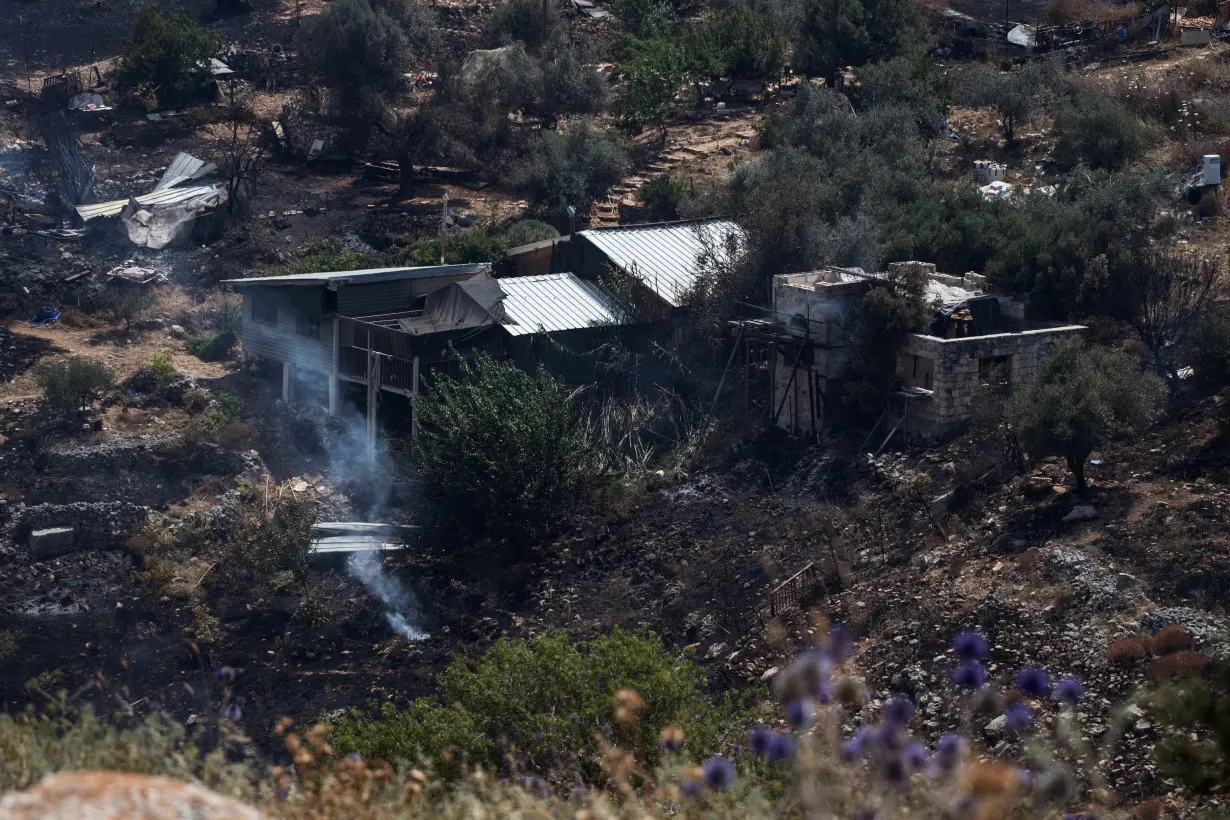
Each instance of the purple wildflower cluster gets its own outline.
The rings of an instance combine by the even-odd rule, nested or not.
[[[849,765],[866,765],[883,782],[895,787],[904,786],[914,774],[924,773],[933,778],[949,778],[960,769],[968,747],[964,738],[953,732],[940,737],[932,750],[908,732],[916,710],[912,699],[895,695],[884,704],[878,724],[861,726],[838,748],[839,759]],[[774,692],[783,709],[786,725],[803,734],[816,722],[819,706],[836,703],[855,713],[865,705],[869,696],[856,677],[833,678],[833,669],[852,654],[852,639],[847,629],[836,623],[817,646],[806,651],[774,678]],[[1085,693],[1080,679],[1070,675],[1052,683],[1051,674],[1043,668],[1031,667],[1019,670],[1014,683],[1026,700],[1011,703],[1002,713],[1005,730],[1020,735],[1033,728],[1037,716],[1034,701],[1051,698],[1065,708],[1074,709]],[[1003,709],[1003,700],[989,685],[985,663],[990,647],[985,637],[974,630],[956,634],[952,645],[958,661],[951,677],[955,686],[973,693],[971,704],[996,704],[995,709]],[[747,733],[746,748],[752,755],[770,763],[784,763],[795,759],[799,741],[792,733],[757,724]],[[730,788],[738,778],[734,762],[717,754],[704,761],[697,777],[681,784],[684,795],[694,796],[706,789],[718,791]],[[1070,776],[1063,776],[1050,789],[1067,793]],[[1023,771],[1022,788],[1034,788],[1034,777]],[[665,733],[661,744],[670,751],[679,748]],[[1054,780],[1057,773],[1047,771],[1039,782]]]

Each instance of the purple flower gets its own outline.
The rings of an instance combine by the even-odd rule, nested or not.
[[[866,727],[860,727],[851,738],[841,745],[839,755],[842,761],[848,763],[854,763],[861,759],[864,753],[872,731]]]
[[[937,743],[935,752],[930,759],[929,772],[934,776],[940,777],[953,775],[960,766],[965,746],[964,740],[957,733],[948,733],[940,737]]]
[[[1033,710],[1022,704],[1014,704],[1008,708],[1004,715],[1005,719],[1005,726],[1009,731],[1018,733],[1027,730],[1032,726],[1034,719],[1034,715]]]
[[[232,703],[227,705],[222,712],[222,717],[233,722],[240,722],[242,719],[242,712],[238,706]]]
[[[773,732],[770,737],[766,754],[767,759],[772,762],[783,762],[793,759],[795,752],[795,744],[793,739],[790,735],[779,732]]]
[[[681,790],[684,796],[689,797],[694,797],[700,793],[702,787],[700,780],[689,780],[682,783]]]
[[[213,674],[214,681],[232,682],[236,676],[236,672],[234,668],[228,665],[225,665],[215,670]]]
[[[1054,698],[1058,701],[1072,707],[1083,697],[1085,689],[1082,683],[1077,677],[1069,675],[1061,679],[1056,683],[1054,693]]]
[[[725,790],[734,784],[736,777],[736,771],[732,762],[721,755],[715,755],[702,762],[702,775],[705,782],[712,790]]]
[[[1050,680],[1049,675],[1045,669],[1033,667],[1021,669],[1017,676],[1017,686],[1026,695],[1037,698],[1044,697],[1050,693]]]
[[[344,760],[354,763],[358,763],[362,762],[361,756],[356,752],[352,752],[345,755]]]
[[[839,622],[834,622],[830,627],[829,631],[822,645],[834,661],[839,663],[853,655],[853,638],[848,629]]]
[[[964,631],[954,636],[953,647],[959,657],[963,660],[969,661],[982,659],[986,657],[988,649],[987,641],[980,633],[973,631]]]
[[[809,699],[797,699],[788,702],[785,712],[786,720],[791,726],[797,729],[804,729],[810,726],[814,720],[815,714],[815,703]]]
[[[774,733],[765,726],[758,725],[751,728],[747,734],[747,746],[756,754],[762,756],[767,754],[771,737]]]
[[[953,682],[958,687],[972,690],[979,689],[985,685],[987,677],[986,672],[981,663],[975,660],[967,660],[959,665],[953,672]]]
[[[884,722],[898,726],[908,725],[915,712],[915,705],[905,697],[896,697],[889,700],[885,705],[883,712]]]
[[[911,771],[917,771],[922,769],[926,765],[928,758],[928,753],[926,747],[921,743],[915,741],[908,743],[902,754],[902,759],[906,766]]]

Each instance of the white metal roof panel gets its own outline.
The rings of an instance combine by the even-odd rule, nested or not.
[[[601,250],[617,267],[638,279],[672,307],[678,307],[693,288],[702,273],[702,260],[712,253],[719,263],[727,263],[745,244],[744,233],[734,222],[723,220],[590,229],[579,233]]]
[[[507,278],[496,280],[506,295],[503,303],[506,316],[513,324],[501,324],[510,335],[517,336],[538,333],[581,329],[595,326],[627,324],[627,320],[609,298],[595,287],[570,273]]]
[[[253,277],[225,280],[224,283],[242,287],[251,285],[270,286],[298,286],[326,284],[332,282],[346,282],[355,284],[456,275],[486,276],[490,269],[488,262],[420,267],[384,268],[331,272],[319,272],[266,277]]]
[[[207,185],[181,188],[160,189],[134,198],[140,206],[151,206],[177,204],[213,194],[222,186]],[[100,203],[78,206],[75,210],[84,222],[95,218],[118,216],[129,200],[123,199]]]
[[[180,152],[174,159],[168,167],[154,189],[155,191],[176,186],[187,181],[199,179],[217,170],[217,166],[213,163],[194,157],[184,152]]]

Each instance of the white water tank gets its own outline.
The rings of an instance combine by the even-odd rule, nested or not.
[[[1203,172],[1204,184],[1207,186],[1215,186],[1220,185],[1221,178],[1220,167],[1220,155],[1205,155],[1203,158]]]

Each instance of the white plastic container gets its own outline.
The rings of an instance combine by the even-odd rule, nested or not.
[[[1215,186],[1220,185],[1221,178],[1220,167],[1220,155],[1205,155],[1203,158],[1203,172],[1204,184],[1207,186]]]

